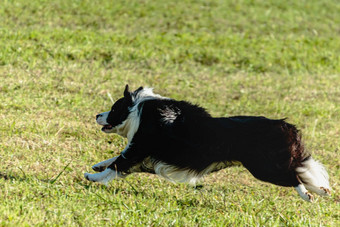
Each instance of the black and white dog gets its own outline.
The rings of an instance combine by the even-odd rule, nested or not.
[[[284,120],[274,120],[263,117],[237,116],[226,118],[214,118],[202,108],[184,101],[178,101],[152,93],[152,89],[140,87],[134,92],[129,91],[128,85],[125,86],[124,97],[115,102],[110,111],[96,115],[97,123],[103,126],[102,131],[106,133],[116,133],[128,139],[128,144],[120,155],[94,165],[92,169],[98,172],[94,174],[85,173],[85,178],[90,181],[106,184],[114,179],[125,177],[132,172],[145,172],[154,173],[173,182],[185,182],[193,184],[206,174],[240,163],[257,179],[282,186],[293,186],[304,200],[313,201],[313,196],[306,189],[321,195],[330,195],[330,189],[327,172],[323,166],[312,158],[304,149],[299,132],[294,125],[289,124]]]

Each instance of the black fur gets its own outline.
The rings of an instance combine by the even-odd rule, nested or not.
[[[194,172],[198,175],[213,163],[224,162],[226,167],[235,162],[239,162],[252,173],[252,175],[260,180],[283,186],[297,186],[300,182],[295,172],[296,168],[302,166],[302,162],[311,156],[304,151],[299,132],[294,125],[287,123],[284,119],[274,120],[263,117],[243,116],[237,116],[226,118],[214,118],[202,108],[184,101],[178,101],[170,99],[164,99],[154,98],[139,102],[137,108],[140,123],[138,129],[123,154],[116,159],[108,168],[127,173],[135,172],[134,168],[139,166],[138,171],[154,173],[153,169],[145,166],[143,161],[151,159],[153,164],[163,162],[176,167],[180,170],[189,170]],[[135,103],[134,99],[142,89],[142,87],[131,94],[126,87],[123,97],[113,105],[112,110],[108,116],[107,122],[113,126],[121,124],[129,115]],[[210,170],[213,171],[221,169],[219,168]]]

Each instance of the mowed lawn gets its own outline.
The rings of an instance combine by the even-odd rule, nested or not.
[[[0,4],[0,226],[40,225],[95,226],[334,226],[340,226],[340,7],[338,0],[315,0],[305,1],[281,0],[263,1],[259,0],[221,1],[192,0],[188,1],[108,0],[65,1],[25,0],[10,1],[4,0]],[[317,197],[314,204],[302,200],[294,189],[276,186],[258,181],[243,167],[230,168],[207,176],[202,183],[203,187],[194,188],[184,184],[173,184],[150,174],[134,174],[124,180],[114,181],[107,187],[85,181],[83,172],[92,172],[91,165],[121,153],[127,142],[125,138],[102,133],[95,121],[95,114],[109,110],[112,104],[111,98],[115,100],[121,97],[126,83],[135,89],[141,86],[154,87],[156,93],[180,100],[184,99],[204,107],[214,116],[261,115],[272,118],[286,118],[301,130],[307,148],[329,171],[332,197]]]

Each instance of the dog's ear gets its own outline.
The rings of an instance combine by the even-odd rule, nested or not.
[[[128,84],[126,84],[124,92],[124,97],[127,98],[131,97],[131,95],[129,91],[129,87]]]
[[[140,87],[136,90],[134,92],[135,96],[137,94],[142,90],[143,90],[143,87],[142,86]]]

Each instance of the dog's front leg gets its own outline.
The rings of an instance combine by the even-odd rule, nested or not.
[[[127,171],[132,167],[139,161],[143,160],[145,157],[138,152],[136,150],[134,146],[128,145],[124,150],[119,156],[112,158],[114,159],[112,163],[102,172],[93,174],[85,173],[84,176],[89,181],[101,183],[106,185],[111,181],[115,179],[124,177],[126,174],[123,173]],[[113,160],[111,159],[108,160],[104,161],[106,165],[107,164]]]
[[[103,161],[92,166],[92,169],[97,172],[101,172],[103,171],[116,160],[119,156],[115,156],[117,157],[114,157],[110,159]]]
[[[121,173],[117,171],[115,171],[109,168],[106,168],[103,172],[95,173],[96,174],[85,173],[84,176],[87,180],[94,182],[97,182],[103,184],[108,185],[109,182],[115,179],[121,178],[125,176]]]

